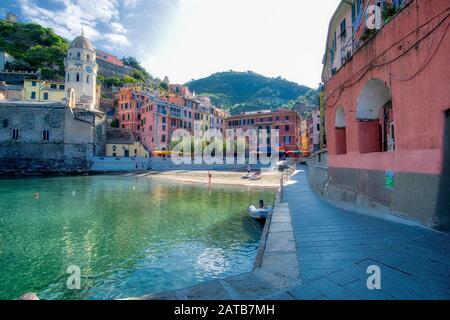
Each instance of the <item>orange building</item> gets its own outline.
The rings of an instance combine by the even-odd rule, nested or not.
[[[309,142],[308,127],[306,119],[301,122],[301,147],[302,157],[309,157],[310,155],[310,147]]]

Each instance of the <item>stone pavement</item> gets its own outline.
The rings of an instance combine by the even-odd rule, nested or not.
[[[291,213],[302,285],[289,289],[285,295],[297,299],[331,299],[335,300],[368,299],[450,299],[450,235],[425,228],[398,223],[339,209],[327,203],[313,193],[308,184],[306,168],[300,168],[292,178],[290,184],[284,188],[283,201],[288,203]],[[377,265],[381,270],[381,290],[368,290],[367,285],[367,266]]]

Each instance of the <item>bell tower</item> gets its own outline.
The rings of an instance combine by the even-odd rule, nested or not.
[[[88,38],[85,37],[84,30],[82,34],[74,39],[70,45],[67,56],[65,60],[65,77],[66,101],[70,101],[70,92],[73,90],[76,108],[80,108],[92,111],[98,109],[96,105],[96,86],[98,67],[96,60],[96,52]]]

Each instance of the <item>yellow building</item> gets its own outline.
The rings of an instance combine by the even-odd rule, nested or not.
[[[302,155],[305,157],[310,157],[309,138],[307,130],[308,128],[306,120],[303,120],[301,123],[301,130],[300,128],[301,136],[301,149]]]
[[[42,102],[60,102],[64,99],[65,95],[65,84],[62,82],[51,81],[41,80],[24,80],[24,96],[25,100],[31,101]]]
[[[149,153],[147,151],[141,143],[135,140],[134,136],[131,130],[127,129],[109,128],[106,134],[106,157],[149,157]]]

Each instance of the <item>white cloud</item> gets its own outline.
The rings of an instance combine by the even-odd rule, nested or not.
[[[120,23],[118,22],[113,22],[109,24],[111,25],[110,26],[112,31],[119,34],[123,34],[127,33],[127,31],[125,27]]]
[[[127,36],[120,34],[106,34],[105,37],[112,45],[112,47],[127,47],[131,46],[131,44],[127,37]]]

